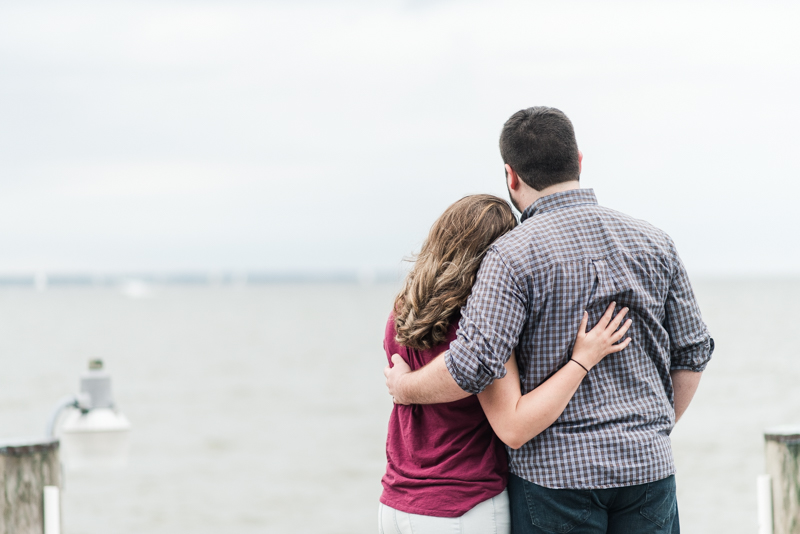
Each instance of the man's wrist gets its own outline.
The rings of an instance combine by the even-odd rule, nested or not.
[[[395,389],[395,402],[399,404],[410,404],[408,386],[408,380],[413,371],[412,372],[404,374],[398,377]]]

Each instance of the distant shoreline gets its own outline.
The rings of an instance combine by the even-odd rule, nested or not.
[[[194,271],[165,273],[141,272],[106,274],[74,273],[32,273],[0,275],[0,286],[19,286],[40,289],[56,286],[115,287],[133,282],[157,286],[166,285],[230,286],[299,283],[332,283],[353,284],[398,283],[402,278],[401,271],[381,270],[367,271],[343,270],[318,272],[288,271],[210,272]]]
[[[124,287],[132,284],[146,286],[247,286],[289,284],[352,284],[361,285],[384,284],[400,284],[405,274],[402,270],[379,270],[288,271],[225,271],[141,272],[94,274],[90,273],[41,273],[0,274],[0,287],[28,287],[41,290],[51,287]],[[702,274],[691,277],[693,283],[738,282],[745,284],[755,282],[800,283],[800,274],[766,274],[720,274],[716,275]]]

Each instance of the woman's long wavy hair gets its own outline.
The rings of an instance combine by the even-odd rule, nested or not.
[[[517,221],[509,205],[503,200],[492,195],[480,194],[465,197],[451,205],[433,225],[395,302],[394,315],[396,339],[400,344],[417,349],[428,349],[445,342],[450,324],[469,296],[480,264],[487,250],[496,239],[517,226]]]

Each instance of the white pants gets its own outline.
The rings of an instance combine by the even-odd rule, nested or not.
[[[505,489],[501,494],[480,503],[460,517],[449,518],[412,514],[399,511],[380,503],[379,510],[379,534],[510,534],[510,514],[508,493]]]

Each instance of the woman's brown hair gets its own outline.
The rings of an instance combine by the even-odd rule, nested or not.
[[[406,277],[403,288],[395,299],[394,318],[397,341],[403,345],[418,349],[428,349],[445,342],[450,324],[470,295],[477,271],[487,250],[496,239],[517,226],[517,221],[510,207],[503,199],[490,195],[482,194],[465,197],[451,205],[432,226],[412,269]]]

